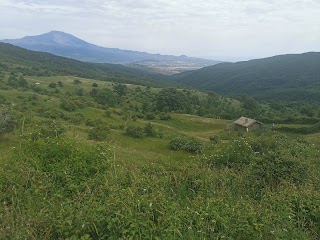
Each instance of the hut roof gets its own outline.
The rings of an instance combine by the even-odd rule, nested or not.
[[[246,127],[246,128],[250,126],[255,123],[261,124],[262,126],[262,123],[254,119],[252,119],[244,117],[240,117],[239,119],[234,122],[234,124],[244,127]]]

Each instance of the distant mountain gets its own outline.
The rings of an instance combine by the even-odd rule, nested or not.
[[[209,60],[184,56],[177,56],[154,54],[127,50],[123,50],[115,48],[106,48],[91,44],[72,35],[58,31],[52,31],[50,32],[36,36],[29,36],[18,39],[11,39],[1,40],[1,42],[9,43],[26,49],[51,53],[55,55],[71,58],[81,61],[99,63],[110,63],[128,65],[138,68],[145,69],[149,71],[167,74],[172,74],[190,70],[198,69],[204,67],[220,63],[219,61]]]
[[[155,80],[151,74],[142,70],[132,68],[117,64],[110,64],[88,63],[57,56],[47,53],[32,51],[5,43],[0,43],[0,70],[8,71],[19,72],[25,75],[36,76],[40,76],[69,75],[79,77],[124,83],[140,84],[158,86],[164,85],[165,79],[159,80]]]
[[[320,53],[314,52],[309,52],[311,53],[283,55],[267,58],[234,63],[223,63],[208,67],[199,70],[178,74],[170,77],[176,82],[204,90],[211,90],[222,94],[239,93],[247,93],[259,99],[310,100],[320,100]]]

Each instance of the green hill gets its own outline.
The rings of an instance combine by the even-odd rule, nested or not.
[[[220,114],[235,105],[240,109],[240,103],[233,100],[189,90],[170,90],[132,85],[118,85],[105,81],[79,78],[80,83],[75,84],[74,77],[60,76],[46,77],[28,76],[20,79],[23,87],[14,88],[15,75],[10,74],[9,78],[0,78],[0,239],[84,239],[177,239],[181,240],[204,239],[303,239],[318,240],[320,235],[319,135],[308,136],[313,142],[288,136],[266,129],[256,132],[238,132],[226,131],[226,126],[233,121],[177,113],[195,110],[202,106],[205,111],[208,106],[221,108],[211,110]],[[174,112],[160,113],[164,105],[169,106]]]
[[[190,86],[204,90],[212,90],[216,92],[225,94],[236,93],[247,93],[259,99],[303,100],[320,100],[320,53],[310,52],[310,53],[287,55],[278,56],[262,59],[233,63],[223,63],[198,70],[175,75],[171,78],[177,82]]]
[[[0,239],[64,239],[68,240],[119,239],[301,239],[319,240],[320,235],[320,203],[319,124],[311,124],[319,121],[320,111],[319,104],[302,102],[286,103],[279,101],[271,103],[258,102],[246,95],[240,96],[237,100],[217,95],[188,89],[160,88],[130,84],[122,84],[70,76],[36,76],[21,74],[25,69],[38,74],[57,74],[65,69],[74,69],[76,61],[67,66],[67,58],[46,58],[41,55],[24,55],[24,50],[20,54],[2,54],[8,59],[0,65]],[[267,125],[255,132],[235,131],[225,128],[236,118],[242,115],[281,118],[283,124]],[[127,75],[120,75],[124,81],[132,81]],[[84,63],[83,68],[93,71]],[[287,136],[276,131],[288,132]]]
[[[142,70],[139,70],[117,64],[105,64],[87,63],[67,58],[57,56],[47,53],[31,51],[5,43],[0,43],[0,68],[7,70],[21,73],[25,75],[34,76],[54,76],[69,75],[100,80],[117,82],[142,84],[147,85],[161,85],[161,82],[153,79],[153,75]]]

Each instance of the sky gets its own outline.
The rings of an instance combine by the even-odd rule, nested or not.
[[[53,30],[57,30],[72,34],[88,42],[102,46],[164,54],[182,55],[232,61],[252,59],[290,53],[299,53],[313,51],[320,51],[320,0],[111,0],[105,1],[91,0],[0,0],[0,39],[12,39],[41,34]]]

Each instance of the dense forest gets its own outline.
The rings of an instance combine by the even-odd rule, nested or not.
[[[234,63],[223,63],[208,67],[199,70],[178,74],[171,77],[175,81],[190,86],[204,90],[212,90],[223,94],[238,93],[246,93],[258,99],[269,100],[284,100],[288,101],[307,100],[320,101],[319,95],[320,53],[312,52],[311,53],[284,55],[267,58]]]

